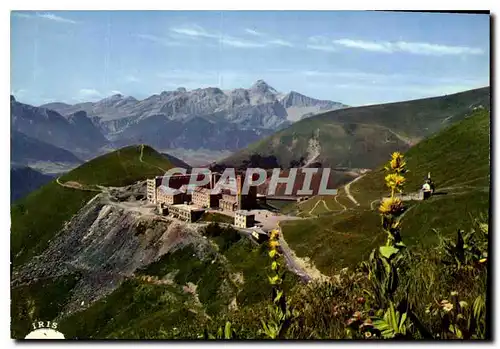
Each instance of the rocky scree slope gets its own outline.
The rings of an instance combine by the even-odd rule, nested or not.
[[[111,189],[98,194],[71,219],[50,242],[44,252],[13,272],[12,283],[13,288],[34,283],[40,280],[60,277],[74,273],[79,273],[81,278],[71,292],[71,297],[62,313],[68,314],[86,307],[93,302],[107,295],[115,289],[125,280],[133,277],[135,271],[149,264],[162,255],[187,245],[195,244],[197,253],[203,254],[208,247],[206,240],[202,238],[197,228],[165,217],[158,216],[153,213],[154,206],[143,205],[146,194],[146,182],[140,182],[127,187]]]

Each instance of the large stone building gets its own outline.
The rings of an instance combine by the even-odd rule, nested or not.
[[[178,204],[174,205],[168,205],[168,214],[176,218],[189,222],[194,222],[198,220],[203,214],[205,210],[200,208],[192,205],[182,204]]]
[[[151,179],[147,179],[147,198],[148,202],[155,204],[157,203],[156,200],[157,188],[161,185],[163,177],[159,176],[155,176],[157,177]]]
[[[191,195],[191,200],[193,204],[203,208],[210,208],[219,206],[219,200],[221,196],[220,194],[212,193],[211,189],[200,187],[196,187],[193,191]]]
[[[235,220],[234,225],[241,228],[247,228],[255,226],[255,215],[250,212],[250,211],[243,210],[239,210],[235,212]]]
[[[237,197],[236,195],[226,194],[222,194],[222,198],[219,201],[219,207],[224,211],[228,211],[232,212],[237,210],[238,206]]]
[[[219,201],[219,206],[222,210],[226,211],[247,210],[253,209],[257,208],[257,186],[250,186],[247,194],[242,194],[242,185],[243,177],[239,174],[236,179],[236,183],[231,184],[222,190],[222,197]]]
[[[193,185],[189,185],[191,178],[195,175],[189,174],[183,175],[159,176],[147,180],[147,199],[150,203],[157,204],[159,191],[159,186],[165,186],[169,188],[182,190],[188,188],[187,196],[182,199],[185,201],[190,201],[190,190],[193,191]],[[199,187],[202,188],[210,189],[214,187],[216,182],[220,178],[220,174],[213,172],[210,175],[210,179],[209,183]],[[198,174],[196,179],[200,180],[203,179],[204,174]],[[170,200],[163,196],[160,200]],[[217,203],[213,206],[218,206],[218,201]]]
[[[176,204],[180,204],[186,201],[185,195],[181,190],[177,189],[168,188],[162,185],[160,185],[156,190],[156,204],[160,205],[163,204],[171,205]]]

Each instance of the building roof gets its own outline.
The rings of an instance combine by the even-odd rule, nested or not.
[[[228,194],[224,193],[222,196],[222,200],[229,202],[236,203],[237,201],[237,196],[235,195]]]
[[[239,210],[234,213],[245,216],[255,216],[255,214],[249,211],[245,210]]]
[[[197,192],[209,195],[217,195],[216,193],[212,193],[212,190],[208,188],[200,187],[195,187],[194,190],[194,192]]]
[[[182,192],[181,190],[173,188],[170,188],[166,186],[162,185],[161,184],[158,188],[159,190],[164,191],[165,194],[168,195],[174,195],[181,194]]]
[[[192,184],[183,184],[179,189],[179,190],[187,192],[190,192],[194,191],[197,187],[196,185]]]
[[[204,209],[197,206],[184,204],[173,204],[175,205],[170,205],[170,207],[179,208],[177,209],[192,211],[205,211]]]

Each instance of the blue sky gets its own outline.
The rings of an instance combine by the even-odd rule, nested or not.
[[[226,12],[144,11],[58,11],[54,12],[11,12],[11,93],[22,102],[37,105],[53,101],[72,103],[98,100],[116,93],[142,98],[179,87],[190,89],[212,86],[228,89],[251,86],[257,79],[263,79],[279,91],[286,92],[293,90],[315,98],[328,99],[352,105],[362,105],[389,102],[447,94],[489,85],[489,16],[462,14],[358,12],[336,11]]]

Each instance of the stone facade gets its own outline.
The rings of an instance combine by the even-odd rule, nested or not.
[[[168,205],[168,214],[176,218],[189,222],[195,222],[201,217],[205,210],[190,205],[182,204],[177,205]]]
[[[239,209],[244,210],[249,210],[257,208],[257,187],[253,186],[249,188],[249,193],[246,195],[240,195],[240,196],[227,193],[223,194],[221,199],[219,201],[219,206],[222,210],[227,211],[231,211],[231,212],[235,211]]]
[[[147,199],[149,203],[157,204],[156,203],[157,198],[156,196],[157,192],[157,188],[161,185],[162,179],[163,178],[158,176],[156,177],[151,179],[147,179]]]
[[[211,190],[206,188],[199,187],[194,189],[191,196],[191,200],[194,205],[204,208],[219,207],[219,200],[221,196],[220,194],[216,194],[211,192]]]
[[[219,206],[222,210],[227,211],[233,212],[233,211],[237,210],[237,197],[234,195],[226,194],[222,194],[222,198],[219,201]]]
[[[156,203],[159,204],[165,204],[170,205],[177,204],[181,204],[185,201],[185,197],[184,193],[178,190],[172,189],[168,191],[162,186],[161,186],[156,189]]]
[[[235,220],[234,225],[241,228],[247,228],[255,226],[255,215],[247,211],[240,210],[235,212]]]

